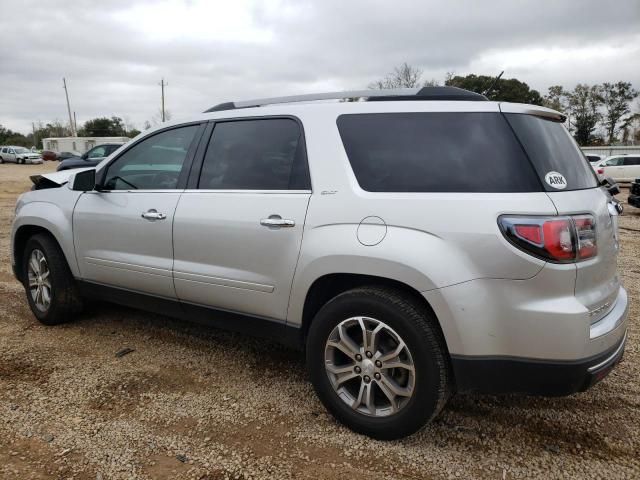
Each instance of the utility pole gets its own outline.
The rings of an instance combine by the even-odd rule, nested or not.
[[[162,78],[160,83],[161,89],[161,118],[162,122],[165,122],[165,101],[164,88],[169,84],[165,83],[165,82],[163,78]]]
[[[70,126],[72,134],[73,137],[77,136],[71,112],[68,93],[66,82],[66,78],[63,78],[63,87],[65,91],[67,105],[69,118]]]
[[[36,148],[36,149],[38,148],[38,144],[37,140],[36,135],[35,123],[33,121],[32,124],[33,140],[33,144]]]
[[[77,128],[77,124],[76,113],[75,110],[73,113],[74,127],[77,134],[78,129]]]

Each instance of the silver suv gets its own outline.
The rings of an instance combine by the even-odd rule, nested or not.
[[[72,320],[87,299],[102,299],[253,334],[265,335],[305,349],[309,375],[320,399],[335,417],[352,429],[382,440],[410,435],[436,416],[454,392],[515,392],[560,396],[587,389],[606,376],[621,359],[626,339],[628,300],[615,269],[618,245],[616,202],[607,188],[599,184],[589,164],[563,126],[561,113],[537,106],[491,102],[481,95],[449,87],[313,95],[221,104],[186,122],[167,124],[140,136],[104,160],[97,168],[34,176],[35,189],[18,198],[11,245],[15,275],[24,285],[32,313],[46,325]]]

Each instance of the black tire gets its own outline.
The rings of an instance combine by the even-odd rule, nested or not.
[[[0,164],[4,164],[4,160],[1,156],[0,159]]]
[[[40,322],[46,325],[55,325],[71,321],[82,310],[82,302],[74,279],[61,249],[55,240],[48,234],[41,233],[33,236],[27,241],[22,261],[22,267],[23,283],[30,308],[33,313]],[[38,308],[29,288],[28,265],[32,252],[37,249],[43,253],[50,272],[49,276],[51,285],[50,296],[51,300],[49,307],[45,310]]]
[[[320,399],[327,409],[343,424],[355,431],[380,440],[390,440],[404,437],[416,432],[438,415],[450,397],[451,387],[451,375],[446,346],[434,315],[430,310],[400,290],[378,287],[362,287],[345,292],[335,297],[322,307],[315,317],[308,332],[306,353],[307,365],[311,380]],[[332,386],[325,369],[325,345],[333,329],[344,320],[357,316],[371,317],[382,321],[398,333],[409,349],[415,368],[415,386],[412,395],[404,406],[395,413],[382,417],[368,416],[353,409],[339,397]]]

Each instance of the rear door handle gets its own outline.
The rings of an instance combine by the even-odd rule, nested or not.
[[[157,220],[161,220],[166,219],[166,214],[158,212],[154,209],[151,209],[146,212],[142,213],[142,218],[152,221]]]
[[[270,215],[269,218],[263,219],[260,220],[260,225],[268,227],[294,227],[296,221],[288,219],[284,219],[279,215]]]

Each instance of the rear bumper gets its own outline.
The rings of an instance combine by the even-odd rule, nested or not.
[[[627,338],[626,330],[621,340],[609,350],[591,358],[577,361],[546,361],[535,359],[507,358],[487,358],[452,356],[452,364],[456,381],[457,391],[462,393],[469,392],[498,394],[503,393],[521,393],[546,396],[562,396],[586,390],[607,376],[622,359]]]

